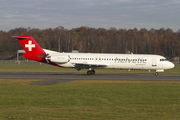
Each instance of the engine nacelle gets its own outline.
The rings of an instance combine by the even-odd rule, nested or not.
[[[57,56],[47,56],[47,58],[46,59],[52,62],[59,63],[66,63],[70,61],[70,56],[66,55],[61,55]]]

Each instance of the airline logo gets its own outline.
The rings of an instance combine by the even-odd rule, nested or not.
[[[32,48],[35,48],[35,44],[32,44],[32,41],[28,41],[28,44],[25,44],[25,47],[28,48],[28,51],[32,51]]]

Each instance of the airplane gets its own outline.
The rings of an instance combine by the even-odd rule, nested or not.
[[[19,35],[15,36],[7,36],[18,39],[20,43],[25,51],[24,57],[27,59],[45,63],[59,67],[70,68],[74,68],[79,71],[83,69],[88,69],[87,74],[88,75],[94,75],[95,73],[95,69],[101,68],[106,69],[125,69],[132,70],[136,69],[139,70],[156,70],[155,75],[157,76],[159,71],[160,72],[164,72],[164,70],[174,68],[175,66],[172,62],[168,61],[165,57],[159,55],[133,54],[117,54],[97,53],[66,53],[58,52],[41,48],[38,43],[34,40],[32,36],[26,35]]]

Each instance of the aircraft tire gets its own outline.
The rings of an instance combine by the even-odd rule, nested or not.
[[[91,70],[87,71],[87,75],[91,75],[93,73],[90,71]]]
[[[93,70],[89,70],[88,72],[87,70],[87,75],[94,75],[95,73],[95,71]]]
[[[158,76],[158,72],[156,72],[155,75]]]
[[[95,73],[95,70],[91,70],[92,75],[96,74]]]

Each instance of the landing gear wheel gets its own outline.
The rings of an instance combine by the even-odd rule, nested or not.
[[[93,73],[90,71],[91,70],[87,71],[87,75],[91,75]]]
[[[156,71],[155,75],[158,76],[158,73]]]
[[[96,74],[95,73],[95,70],[91,70],[92,75]]]
[[[89,70],[88,72],[87,70],[87,75],[94,75],[95,73],[95,71],[93,70]]]

